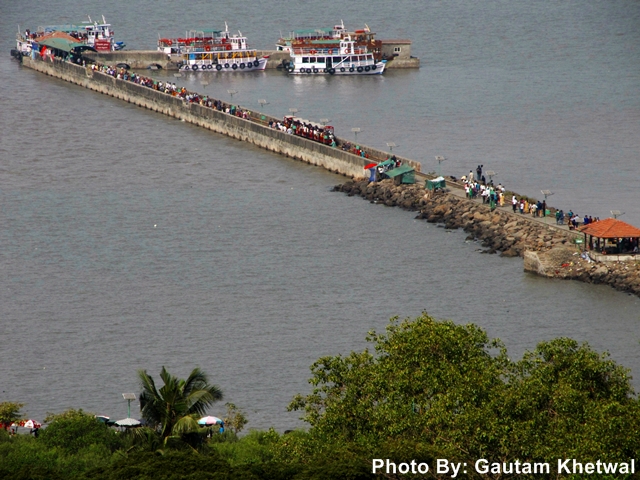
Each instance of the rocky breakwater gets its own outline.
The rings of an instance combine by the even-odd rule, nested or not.
[[[605,284],[611,286],[617,290],[640,296],[640,258],[635,262],[613,262],[609,263],[595,262],[584,255],[580,255],[575,248],[555,248],[547,252],[526,251],[524,257],[524,270],[546,277],[581,281],[596,284]]]
[[[462,229],[470,235],[466,239],[478,241],[485,248],[484,253],[499,253],[503,256],[512,257],[519,256],[525,259],[525,270],[552,278],[573,279],[587,282],[608,284],[619,290],[640,295],[640,264],[624,264],[606,265],[583,259],[572,242],[578,235],[572,232],[539,222],[526,215],[515,214],[501,209],[491,211],[487,205],[448,193],[438,193],[428,192],[420,185],[396,185],[390,180],[369,183],[365,180],[354,180],[334,187],[334,191],[343,192],[350,196],[360,196],[372,202],[419,212],[416,218],[443,225],[448,229]]]

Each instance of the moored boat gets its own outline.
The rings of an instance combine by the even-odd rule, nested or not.
[[[385,61],[376,61],[373,54],[364,46],[358,45],[347,35],[343,39],[335,40],[313,40],[300,46],[294,43],[290,52],[291,59],[286,66],[289,74],[298,75],[323,74],[327,75],[371,75],[382,74],[385,68]]]
[[[187,32],[184,38],[160,38],[158,42],[158,50],[168,54],[171,59],[176,61],[180,71],[242,71],[265,70],[269,56],[258,58],[257,50],[248,48],[247,38],[240,32],[236,35],[231,35],[225,22],[225,30],[192,30]]]
[[[103,15],[101,23],[91,20],[90,16],[88,22],[83,22],[78,25],[69,24],[65,25],[59,25],[39,26],[34,33],[28,29],[23,32],[19,31],[16,38],[16,49],[12,49],[11,54],[17,57],[21,55],[26,56],[31,54],[32,50],[38,46],[41,42],[51,38],[55,38],[60,34],[64,34],[70,38],[75,39],[79,44],[89,46],[97,51],[104,52],[115,51],[120,50],[125,47],[124,42],[116,42],[113,30],[111,24],[107,23]]]

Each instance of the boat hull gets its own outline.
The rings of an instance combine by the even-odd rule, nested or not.
[[[181,72],[209,72],[213,73],[218,72],[241,72],[262,71],[266,69],[268,58],[254,59],[250,61],[231,61],[223,63],[215,63],[210,60],[203,60],[180,65],[179,70]]]
[[[297,65],[293,68],[289,68],[289,75],[296,75],[308,76],[319,75],[379,75],[383,73],[386,65],[386,62],[379,62],[373,65],[342,67],[329,69],[316,67],[306,67]]]

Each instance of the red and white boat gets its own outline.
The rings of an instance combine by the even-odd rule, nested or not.
[[[268,60],[268,56],[258,57],[256,49],[248,48],[247,38],[241,34],[231,35],[225,22],[225,30],[193,30],[186,32],[185,37],[177,38],[160,38],[158,42],[158,50],[168,54],[178,65],[180,71],[241,71],[264,70]]]

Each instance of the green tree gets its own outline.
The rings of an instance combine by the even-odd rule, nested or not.
[[[12,423],[17,421],[21,419],[22,415],[20,411],[24,404],[15,402],[0,402],[0,428],[6,428]]]
[[[202,430],[197,422],[198,418],[204,415],[209,406],[223,398],[222,392],[218,386],[209,383],[207,376],[199,368],[195,368],[186,379],[180,379],[170,374],[163,366],[160,375],[164,385],[158,389],[152,377],[145,371],[138,371],[142,392],[139,397],[142,416],[150,427],[155,429],[161,436],[163,445],[167,445],[169,440],[179,439],[191,444],[196,435]]]
[[[225,426],[235,434],[241,431],[248,422],[248,420],[242,411],[236,407],[236,405],[232,403],[226,403],[227,412],[224,421]]]
[[[83,411],[71,409],[59,414],[50,414],[45,418],[46,428],[42,429],[39,440],[48,448],[57,448],[69,454],[97,445],[104,448],[111,453],[122,447],[122,440],[115,430],[111,429],[104,423],[96,419],[94,415]]]
[[[311,426],[308,435],[288,444],[289,453],[303,463],[329,457],[338,445],[342,445],[341,456],[358,466],[358,459],[383,458],[400,461],[410,458],[432,464],[436,457],[472,464],[482,457],[496,462],[525,461],[554,463],[559,458],[576,458],[584,460],[627,461],[640,453],[640,408],[630,383],[628,371],[586,345],[564,338],[542,343],[516,363],[510,360],[502,343],[491,339],[476,325],[457,325],[449,321],[438,321],[424,314],[414,320],[392,320],[385,334],[370,333],[368,337],[375,349],[342,356],[323,357],[312,365],[311,394],[297,395],[288,408],[303,411],[303,417]]]

